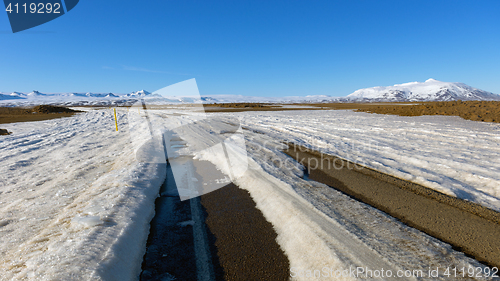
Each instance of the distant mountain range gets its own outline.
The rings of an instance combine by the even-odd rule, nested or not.
[[[0,93],[0,106],[29,106],[41,104],[46,104],[70,106],[125,106],[134,104],[140,99],[146,100],[148,104],[171,104],[194,103],[235,103],[240,102],[257,103],[299,103],[322,102],[332,101],[336,99],[329,96],[320,95],[316,96],[274,97],[257,97],[237,95],[224,95],[204,96],[196,98],[179,96],[175,97],[166,97],[143,90],[126,94],[106,93],[42,93],[35,91],[28,93],[23,93],[15,92],[8,94],[4,93]]]
[[[384,87],[377,87],[361,89],[345,97],[333,97],[325,95],[282,97],[257,97],[237,95],[224,95],[204,96],[199,98],[187,97],[166,97],[143,90],[126,94],[106,93],[60,93],[52,94],[35,91],[26,94],[18,92],[8,93],[0,93],[0,106],[26,106],[40,104],[53,104],[71,106],[83,106],[87,105],[98,106],[133,105],[138,99],[144,99],[151,104],[207,103],[259,102],[264,103],[310,103],[333,102],[388,102],[431,101],[474,100],[495,100],[500,101],[500,95],[495,94],[471,87],[463,83],[443,82],[432,79],[422,82],[413,82]]]
[[[26,94],[26,93],[15,92],[8,94],[4,93],[0,93],[0,106],[27,106],[41,104],[48,104],[72,106],[84,106],[89,105],[94,106],[125,105],[130,105],[134,103],[139,99],[146,98],[150,98],[156,96],[144,90],[139,91],[126,94],[104,93],[41,93],[38,91],[34,91]]]

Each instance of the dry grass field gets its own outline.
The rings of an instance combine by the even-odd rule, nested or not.
[[[38,106],[26,108],[22,107],[0,107],[0,124],[12,123],[19,122],[24,122],[39,121],[70,116],[81,111],[78,111],[63,107],[46,105],[40,105]]]
[[[271,111],[294,110],[347,110],[351,109],[360,112],[406,116],[439,115],[446,115],[459,116],[465,119],[476,121],[493,122],[500,122],[500,101],[450,101],[448,102],[409,102],[387,103],[315,103],[293,104],[293,107],[286,107],[286,105],[278,104],[252,103],[238,103],[214,104],[204,105],[206,112],[232,112],[255,111]]]
[[[384,105],[378,105],[364,106],[357,109],[359,111],[382,114],[391,114],[403,116],[439,115],[446,115],[459,116],[465,119],[476,121],[493,122],[500,122],[500,101],[451,101],[449,102],[430,102],[407,105],[398,104]]]

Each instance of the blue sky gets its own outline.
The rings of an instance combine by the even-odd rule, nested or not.
[[[279,1],[241,0],[219,1],[161,0],[153,1],[108,0],[104,1],[80,0],[79,4],[67,14],[48,23],[23,32],[12,34],[6,12],[0,11],[0,92],[39,90],[43,92],[108,92],[125,93],[142,89],[152,91],[187,79],[196,78],[201,95],[234,94],[257,96],[282,96],[315,95],[345,96],[360,88],[434,79],[451,82],[462,82],[478,88],[500,94],[500,1],[471,1],[353,0],[337,1],[293,0]]]

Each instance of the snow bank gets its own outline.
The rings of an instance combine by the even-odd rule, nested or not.
[[[115,132],[112,110],[92,111],[69,118],[32,123],[5,124],[13,133],[0,141],[0,155],[2,162],[0,169],[0,234],[2,238],[0,242],[0,280],[32,279],[44,280],[134,280],[138,277],[149,229],[149,222],[154,214],[154,201],[165,176],[165,164],[149,164],[136,162],[126,124],[125,112],[118,111],[120,132]]]

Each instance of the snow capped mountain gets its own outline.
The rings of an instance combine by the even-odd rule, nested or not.
[[[32,92],[26,95],[29,97],[43,97],[47,95],[40,93],[40,92],[35,90],[35,91]]]
[[[133,92],[126,95],[124,96],[129,97],[138,98],[142,98],[146,97],[151,96],[151,93],[147,91],[143,90],[138,91],[134,92]]]
[[[105,98],[114,97],[118,97],[118,96],[111,93],[72,93],[67,96],[72,97],[80,97],[97,98]],[[64,96],[64,94],[61,94],[61,96]]]
[[[10,94],[6,94],[0,93],[0,100],[13,100],[24,99],[23,95],[20,93],[14,92]]]
[[[367,88],[358,90],[344,98],[349,101],[422,101],[440,101],[463,100],[500,100],[500,95],[495,94],[474,88],[462,83],[447,82],[443,82],[433,79],[429,79],[424,82],[413,82],[401,84],[397,84],[393,86]]]

